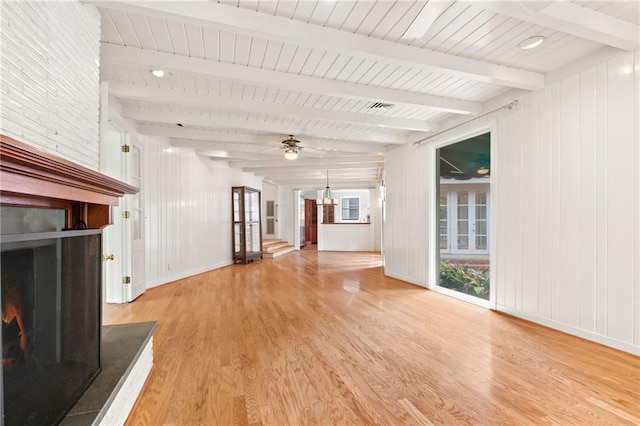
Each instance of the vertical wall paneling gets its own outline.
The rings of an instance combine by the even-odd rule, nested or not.
[[[513,178],[514,182],[514,194],[512,199],[516,201],[514,207],[511,211],[515,228],[520,231],[511,236],[514,246],[514,253],[523,253],[524,246],[523,235],[524,228],[529,225],[523,222],[525,206],[529,206],[528,198],[530,194],[524,192],[525,184],[525,179],[530,179],[530,177],[525,175],[525,160],[523,156],[525,138],[524,131],[524,126],[513,126],[512,133],[515,139],[512,141],[514,173]],[[514,257],[514,279],[518,283],[515,287],[515,300],[517,309],[522,309],[523,299],[523,261],[530,262],[521,255],[520,255]],[[522,118],[525,111],[522,107],[518,110],[514,111],[514,114]],[[525,118],[529,121],[529,116]]]
[[[278,193],[278,201],[279,205],[278,212],[278,221],[277,228],[279,232],[279,238],[287,241],[291,244],[295,245],[296,241],[299,244],[300,239],[296,240],[295,237],[295,228],[297,225],[299,230],[299,216],[294,215],[295,206],[298,202],[298,197],[295,196],[296,191],[290,187],[277,187]]]
[[[508,210],[506,206],[508,195],[506,184],[507,180],[494,178],[501,174],[505,175],[509,173],[507,157],[507,150],[502,141],[508,141],[508,134],[504,122],[499,122],[497,126],[498,129],[495,135],[492,135],[492,143],[497,145],[497,156],[492,157],[492,164],[491,168],[493,171],[494,163],[504,166],[496,173],[492,173],[493,176],[491,185],[492,193],[494,189],[498,189],[498,205],[493,207],[492,210],[497,217],[497,221],[496,228],[501,228],[506,222],[506,218]],[[506,305],[507,281],[506,270],[506,266],[501,266],[508,264],[506,244],[507,244],[507,236],[504,232],[500,232],[496,229],[497,240],[494,246],[497,252],[494,256],[496,260],[496,264],[492,266],[496,279],[496,283],[492,283],[492,287],[496,286],[496,303],[499,305]]]
[[[596,151],[596,69],[591,69],[581,74],[580,79],[580,150],[580,203],[578,212],[581,219],[579,233],[580,237],[579,244],[579,279],[578,284],[580,288],[579,313],[579,328],[595,332],[595,292],[596,270],[596,184],[597,180],[596,167],[597,162]]]
[[[193,150],[172,147],[164,137],[144,137],[144,154],[149,167],[144,167],[147,202],[146,229],[147,287],[151,287],[232,263],[231,234],[231,187],[235,185],[246,185],[260,189],[262,183],[261,179],[198,155]]]
[[[607,250],[609,254],[608,264],[607,287],[608,306],[616,308],[607,310],[607,332],[611,337],[627,342],[632,341],[632,331],[633,283],[633,187],[634,152],[633,141],[634,121],[639,117],[633,117],[634,107],[633,96],[634,92],[633,65],[633,53],[628,53],[609,62],[608,73],[608,95],[607,99],[608,123],[607,181],[608,207]]]
[[[634,270],[634,285],[633,289],[635,293],[633,310],[634,314],[634,344],[640,347],[640,120],[636,119],[640,116],[640,51],[635,51],[634,56],[635,84],[635,94],[634,111],[633,116],[636,117],[635,123],[633,145],[635,149],[635,159],[633,180],[635,184],[635,190],[633,191],[635,195],[634,210],[633,216],[635,219],[634,227],[635,231],[634,259],[635,263]]]
[[[495,281],[497,309],[592,340],[640,355],[640,145],[639,141],[640,81],[639,51],[627,53],[595,67],[551,84],[543,89],[523,97],[519,106],[498,116],[492,142],[498,145],[492,160],[492,188],[500,194],[493,208],[497,221],[493,270]],[[425,261],[431,228],[420,229],[423,216],[406,213],[426,208],[429,195],[423,186],[429,179],[417,169],[417,164],[429,165],[415,147],[404,147],[389,153],[386,163],[387,217],[384,233],[386,271],[408,281],[418,281],[428,271]],[[444,141],[430,141],[434,149]]]
[[[552,151],[551,164],[552,188],[552,194],[551,215],[552,219],[551,226],[552,243],[551,248],[551,262],[549,266],[551,270],[551,319],[555,321],[559,320],[560,311],[559,304],[560,268],[561,263],[560,256],[560,240],[558,237],[560,234],[560,197],[560,167],[559,160],[560,144],[559,129],[561,116],[560,101],[560,85],[556,84],[551,87],[551,104],[546,106],[551,109],[551,135],[550,133]]]
[[[386,229],[391,231],[384,233],[385,261],[385,274],[423,286],[427,286],[427,243],[426,239],[427,229],[427,201],[428,197],[427,178],[427,173],[434,173],[434,169],[427,167],[426,150],[412,145],[408,145],[396,149],[388,153],[385,162],[385,173],[387,192]]]
[[[559,219],[560,227],[560,261],[558,290],[559,298],[559,321],[575,326],[579,326],[579,306],[580,296],[579,273],[581,265],[579,261],[580,251],[580,190],[581,186],[580,175],[580,76],[574,75],[560,83],[560,94],[559,163],[559,175],[560,215]]]
[[[538,272],[540,268],[538,257],[539,251],[539,215],[540,209],[539,184],[538,134],[539,122],[538,115],[539,109],[537,97],[530,97],[523,100],[521,110],[523,123],[522,140],[522,158],[520,164],[522,180],[522,190],[520,196],[520,203],[523,207],[522,214],[522,291],[521,295],[522,309],[532,312],[539,312],[539,285]]]
[[[518,185],[519,179],[520,158],[516,152],[516,148],[520,140],[520,135],[517,133],[519,129],[514,125],[515,118],[520,115],[518,110],[509,113],[508,115],[514,117],[512,120],[504,120],[501,148],[506,151],[506,164],[504,165],[502,177],[504,183],[506,208],[504,223],[497,224],[500,228],[497,232],[502,232],[504,228],[511,230],[518,229],[516,224],[517,218],[514,210],[517,206],[516,202],[520,197]],[[513,233],[506,240],[506,254],[505,261],[501,264],[505,269],[505,291],[506,305],[516,307],[517,294],[520,288],[520,280],[516,273],[517,263],[516,256],[519,254],[517,241]]]
[[[608,274],[607,225],[607,207],[608,203],[607,192],[607,184],[608,180],[607,169],[608,160],[607,155],[608,138],[607,125],[607,68],[607,64],[600,64],[596,69],[596,155],[598,159],[596,166],[596,171],[599,178],[596,182],[596,220],[597,226],[595,231],[596,235],[596,281],[595,302],[596,334],[607,335],[607,278]]]
[[[552,112],[548,106],[551,104],[552,94],[551,90],[547,88],[539,92],[538,101],[538,161],[537,165],[538,189],[539,194],[537,207],[539,212],[538,243],[538,316],[550,320],[552,316],[552,305],[553,291],[552,282],[554,274],[552,270],[553,260],[552,256],[554,244],[552,204],[554,196],[553,185],[553,170],[552,165],[553,151],[551,134],[552,130],[551,120]]]

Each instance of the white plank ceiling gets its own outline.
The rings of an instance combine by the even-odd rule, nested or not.
[[[640,1],[499,1],[283,0],[189,1],[121,1],[87,1],[98,6],[102,19],[101,79],[108,82],[110,94],[122,103],[124,116],[137,122],[139,133],[169,137],[173,145],[195,149],[198,153],[254,173],[276,183],[301,188],[324,188],[327,169],[331,171],[331,187],[374,187],[382,177],[385,152],[397,145],[413,142],[443,129],[442,121],[463,115],[470,118],[486,110],[485,103],[512,90],[536,90],[544,86],[548,74],[597,53],[633,50],[639,48]],[[293,134],[303,147],[297,159],[285,161],[281,141]],[[545,37],[545,42],[537,49],[521,50],[518,43],[537,34]],[[151,69],[163,69],[171,73],[165,79],[152,76]],[[419,38],[402,37],[414,22]]]

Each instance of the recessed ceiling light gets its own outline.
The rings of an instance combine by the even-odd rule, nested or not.
[[[150,71],[154,76],[160,78],[167,77],[171,75],[170,73],[164,70],[160,69],[154,69]]]
[[[544,36],[537,35],[528,38],[523,41],[519,44],[519,48],[525,50],[531,49],[535,48],[539,46],[544,42],[545,38]]]

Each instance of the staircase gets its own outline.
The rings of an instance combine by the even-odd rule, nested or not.
[[[262,248],[263,252],[263,258],[275,258],[286,254],[290,252],[295,250],[295,246],[291,245],[286,241],[275,239],[277,240],[263,240]]]

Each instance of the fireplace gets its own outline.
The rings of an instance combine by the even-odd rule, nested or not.
[[[78,399],[100,371],[102,251],[101,246],[102,229],[111,223],[111,209],[125,193],[137,193],[137,188],[2,135],[0,136],[0,286],[2,361],[0,372],[0,422],[8,426],[14,424],[45,425],[58,423]]]
[[[26,234],[2,235],[0,256],[1,276],[4,417],[5,425],[20,424],[46,425],[58,423],[81,395],[100,369],[100,334],[101,230],[83,230]]]

